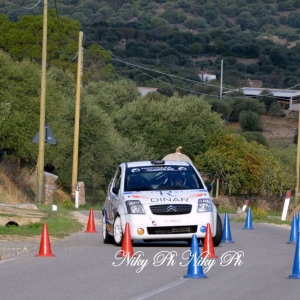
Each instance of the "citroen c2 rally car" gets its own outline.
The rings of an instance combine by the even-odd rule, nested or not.
[[[104,243],[113,243],[121,245],[126,223],[129,222],[131,239],[147,241],[178,240],[190,242],[195,233],[199,241],[204,239],[207,224],[210,223],[214,246],[219,246],[222,236],[222,223],[208,190],[196,168],[191,163],[183,161],[175,161],[155,160],[152,161],[128,162],[120,164],[108,188],[108,192],[103,209],[103,219],[102,226]]]

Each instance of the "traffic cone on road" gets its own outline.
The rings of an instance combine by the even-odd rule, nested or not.
[[[129,223],[127,222],[125,226],[125,230],[122,242],[122,247],[120,252],[118,256],[121,257],[123,257],[129,255],[130,257],[134,256],[130,231]]]
[[[210,224],[208,223],[206,228],[206,232],[204,240],[203,249],[201,256],[202,257],[212,258],[216,258],[219,257],[215,254],[214,249],[213,241]]]
[[[289,278],[294,279],[300,279],[300,262],[299,258],[300,252],[300,241],[299,243],[300,236],[300,232],[298,232],[297,236],[297,240],[295,252],[293,268],[292,273],[289,277]]]
[[[289,244],[295,244],[297,241],[297,235],[298,223],[297,219],[296,214],[293,214],[293,216],[291,228],[290,235],[290,240],[286,243]]]
[[[193,233],[191,245],[191,250],[188,268],[188,271],[184,278],[206,278],[208,277],[204,274],[202,266],[199,262],[201,260],[199,244],[197,238],[198,237],[194,234]]]
[[[232,241],[231,233],[229,217],[228,213],[226,213],[224,219],[224,224],[223,228],[222,235],[221,243],[234,243],[233,239]]]
[[[250,206],[249,209],[248,209],[246,218],[245,225],[243,229],[251,230],[255,229],[252,226],[252,214]]]
[[[91,233],[97,233],[96,229],[95,228],[95,224],[93,211],[94,210],[90,209],[89,217],[87,226],[87,230],[84,232]]]
[[[52,253],[51,247],[50,244],[50,240],[49,238],[47,224],[45,223],[44,222],[43,226],[41,239],[39,253],[34,256],[39,257],[54,257],[54,255]]]

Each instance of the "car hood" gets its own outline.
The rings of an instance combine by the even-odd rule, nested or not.
[[[170,203],[177,204],[184,204],[191,203],[195,200],[202,199],[200,198],[210,199],[210,196],[207,190],[172,190],[170,191],[166,190],[161,191],[151,191],[129,192],[124,192],[123,195],[125,201],[130,200],[139,200],[143,204],[166,204]]]

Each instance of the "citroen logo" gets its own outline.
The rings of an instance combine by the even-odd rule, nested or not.
[[[176,212],[177,210],[175,206],[171,205],[167,207],[166,210],[168,212]]]

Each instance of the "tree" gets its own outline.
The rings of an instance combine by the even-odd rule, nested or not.
[[[166,154],[171,153],[181,144],[184,148],[184,153],[191,157],[204,150],[209,139],[215,134],[224,131],[224,127],[219,115],[211,111],[210,107],[202,98],[195,96],[188,96],[180,98],[176,95],[170,98],[161,96],[161,101],[150,101],[146,98],[138,98],[124,106],[120,111],[116,111],[115,118],[116,129],[125,137],[129,138],[134,142],[138,137],[142,137],[148,147],[153,149],[159,155],[158,158],[163,158]]]
[[[259,115],[264,115],[266,111],[264,103],[259,102],[259,100],[257,99],[251,99],[244,97],[234,99],[231,103],[232,111],[232,113],[231,117],[235,118],[239,118],[240,112],[243,111],[252,111],[258,114]]]
[[[212,111],[219,113],[224,121],[228,121],[232,111],[232,109],[229,103],[225,101],[223,101],[219,99],[213,99],[210,98],[206,99],[211,106]]]
[[[218,137],[211,141],[210,147],[205,152],[198,155],[195,159],[195,166],[203,172],[213,180],[217,178],[221,179],[221,194],[247,194],[251,192],[257,193],[263,195],[279,195],[288,188],[295,185],[295,176],[293,171],[274,156],[271,151],[265,148],[264,146],[254,142],[249,143],[241,136],[237,134],[225,134]]]
[[[262,123],[258,114],[252,111],[241,111],[239,115],[239,123],[243,131],[263,131],[263,128]]]
[[[225,134],[217,137],[211,144],[207,151],[198,155],[195,159],[195,166],[213,179],[219,178],[221,181],[221,194],[229,193],[240,194],[246,194],[251,190],[257,192],[261,189],[260,178],[263,172],[263,157],[254,152],[254,147],[241,136],[236,134]]]
[[[34,163],[37,153],[34,149],[34,145],[31,141],[38,128],[34,126],[39,121],[39,99],[40,81],[39,70],[37,66],[26,61],[20,62],[13,62],[11,58],[6,54],[0,51],[0,81],[1,85],[0,96],[0,104],[2,109],[0,111],[0,147],[9,154],[19,158],[20,162]]]
[[[244,132],[243,131],[242,136],[245,137],[248,142],[250,142],[254,141],[268,148],[268,142],[264,135],[260,132],[256,132],[250,131],[252,132]]]

